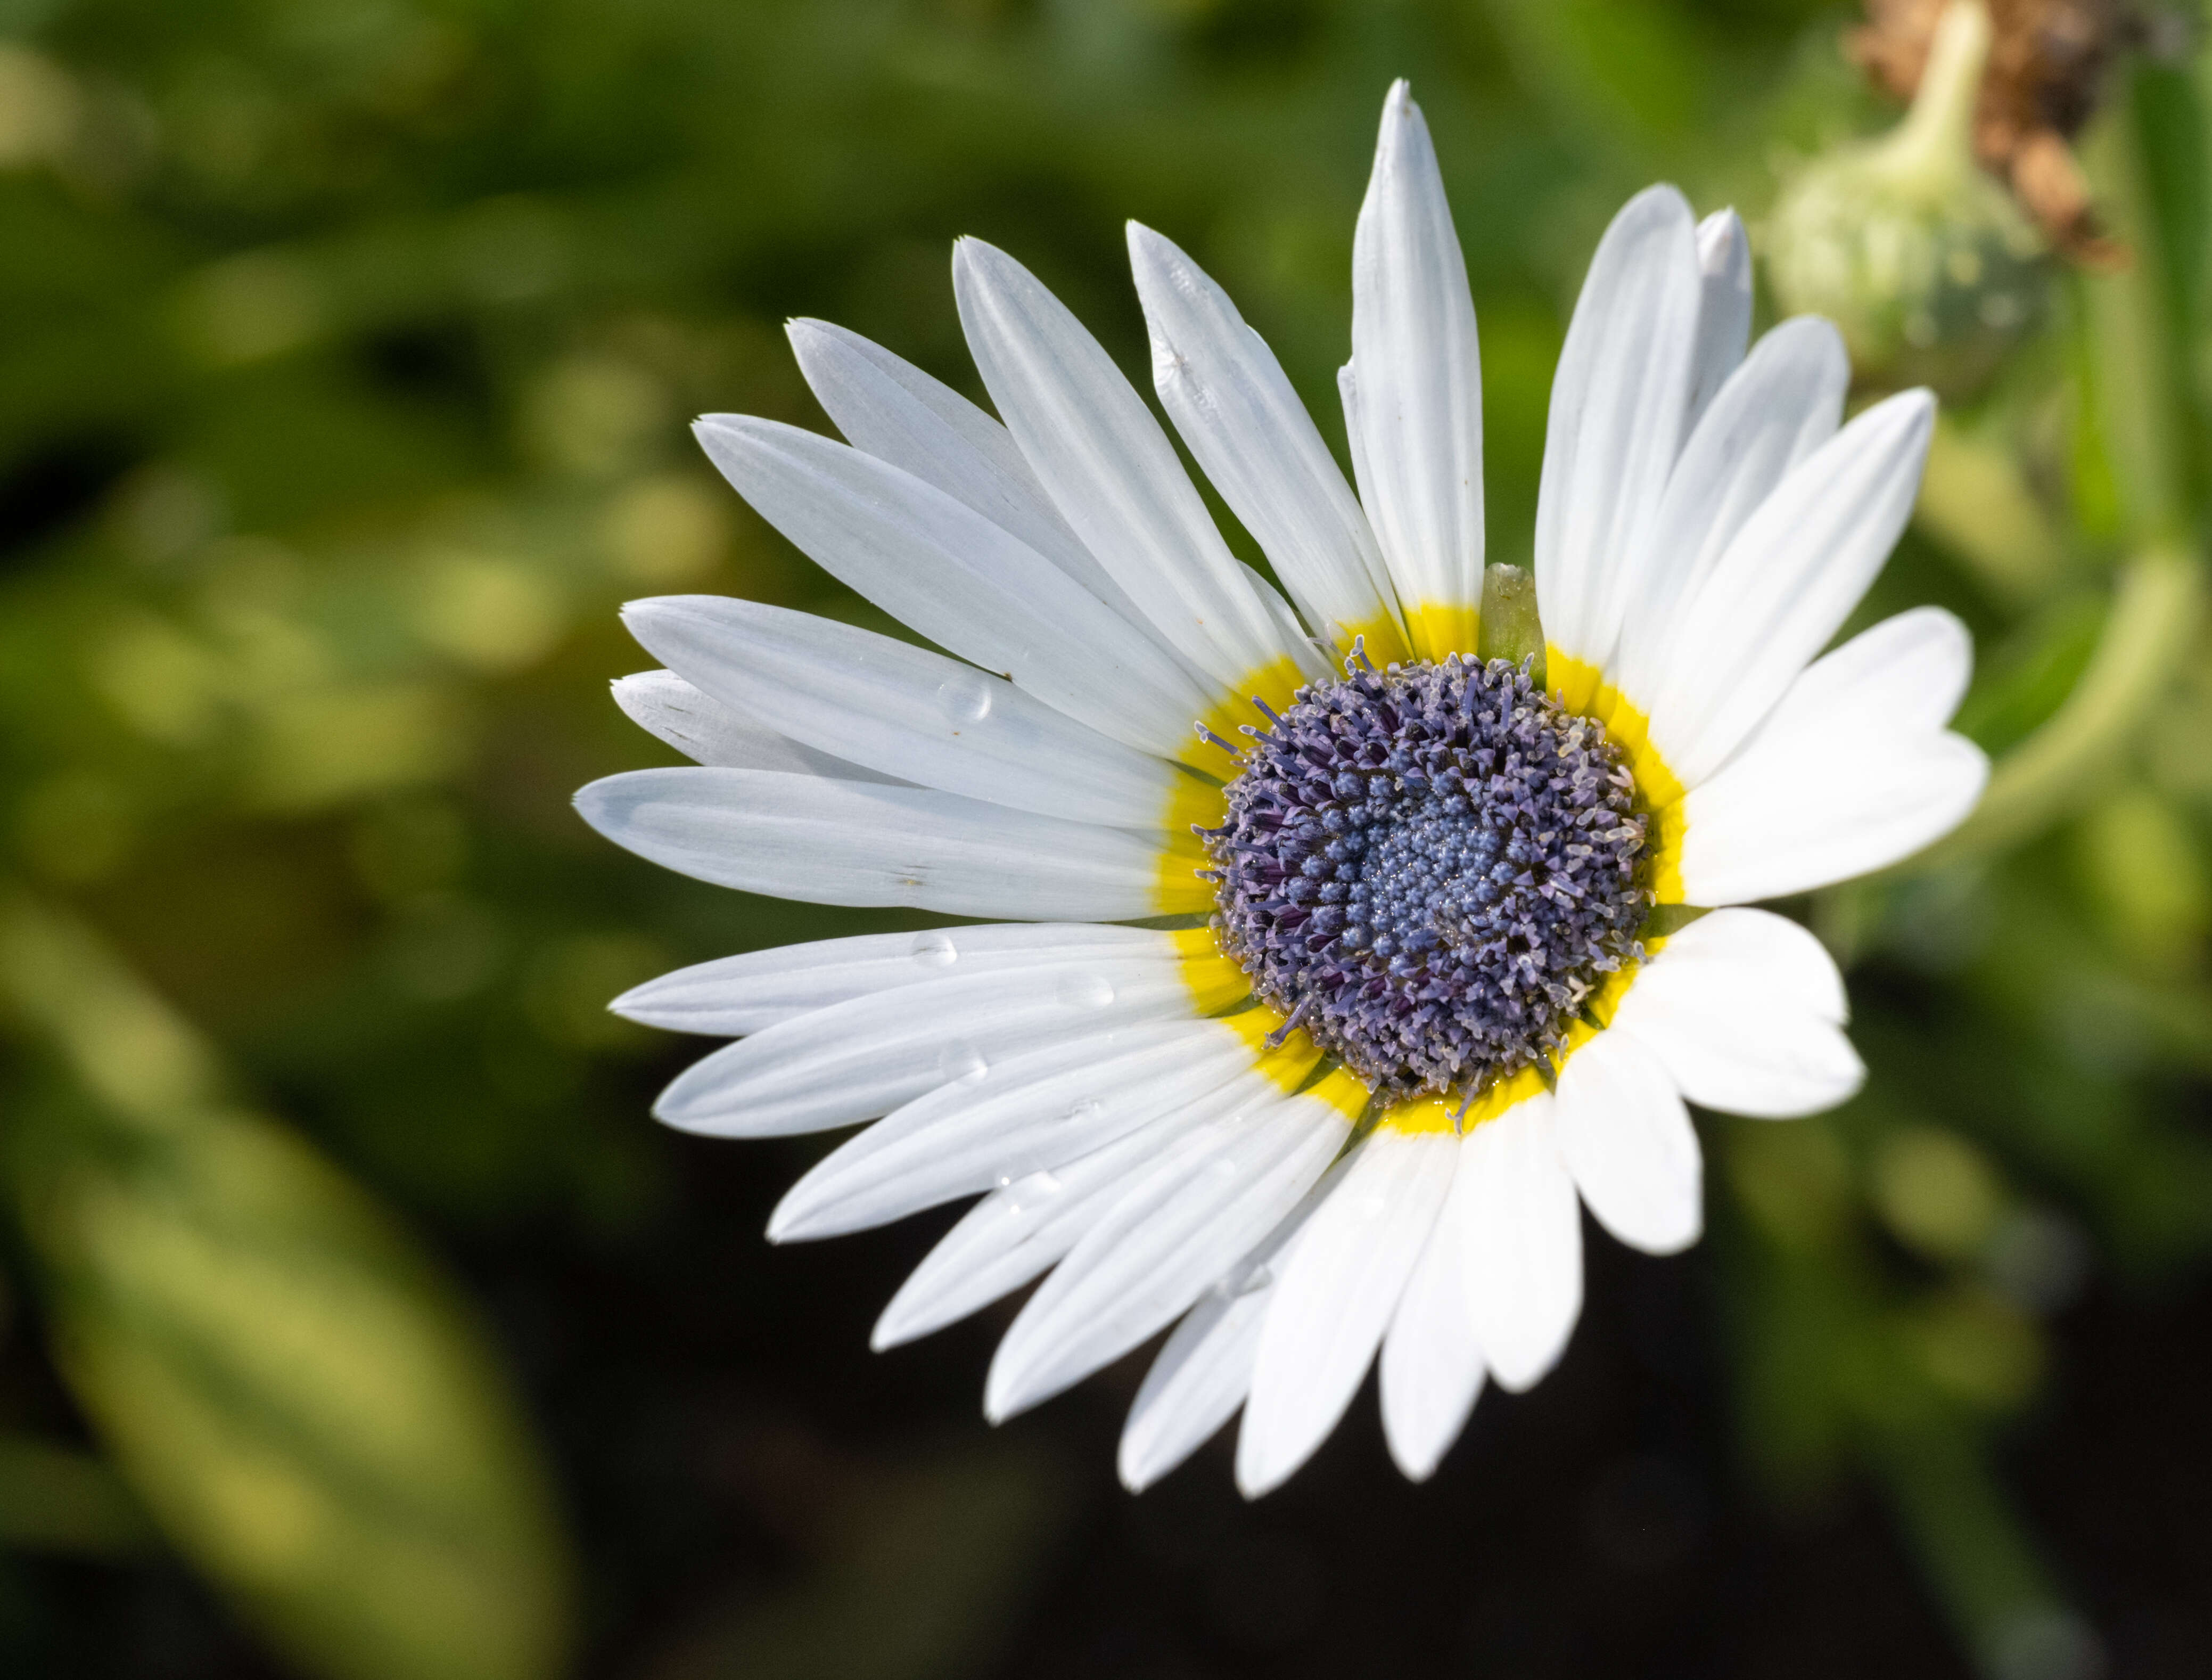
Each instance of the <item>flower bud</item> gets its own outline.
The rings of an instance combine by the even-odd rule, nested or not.
[[[1973,112],[1991,37],[1989,16],[1980,0],[1954,0],[1942,19],[1913,107],[1895,131],[1808,161],[1787,182],[1765,229],[1769,282],[1784,311],[1826,315],[1839,326],[1863,382],[1887,386],[1929,384],[1948,397],[1966,396],[1983,384],[2040,310],[2045,289],[2045,242],[2005,189],[1978,166],[1971,143]]]

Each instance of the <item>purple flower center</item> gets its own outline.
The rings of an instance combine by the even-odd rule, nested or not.
[[[1599,722],[1568,712],[1534,686],[1524,667],[1451,658],[1438,665],[1348,669],[1344,680],[1311,684],[1241,755],[1222,827],[1204,831],[1220,906],[1212,922],[1262,998],[1389,1100],[1455,1088],[1470,1095],[1554,1050],[1601,977],[1643,956],[1636,936],[1649,909],[1647,819],[1634,810],[1634,779]]]

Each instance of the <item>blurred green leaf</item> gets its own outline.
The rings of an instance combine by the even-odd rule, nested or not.
[[[60,1360],[79,1398],[165,1532],[298,1661],[337,1680],[536,1680],[559,1671],[567,1642],[567,1564],[535,1454],[479,1330],[426,1259],[362,1190],[280,1127],[222,1106],[216,1070],[207,1050],[79,926],[25,898],[0,904],[0,995],[34,1035],[63,1052],[58,1077],[20,1090],[5,1167],[42,1273]]]

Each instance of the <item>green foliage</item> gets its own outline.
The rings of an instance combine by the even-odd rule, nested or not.
[[[204,1047],[71,924],[24,900],[0,914],[0,989],[63,1063],[21,1093],[5,1172],[47,1293],[58,1360],[111,1450],[167,1536],[315,1671],[358,1680],[536,1680],[556,1671],[566,1641],[565,1570],[534,1458],[477,1329],[412,1245],[358,1188],[283,1128],[227,1107]]]
[[[581,782],[668,757],[614,713],[603,682],[647,663],[614,623],[626,595],[715,590],[875,622],[746,512],[689,446],[690,415],[738,410],[820,427],[777,330],[794,313],[849,324],[974,394],[945,270],[954,234],[989,237],[1038,270],[1133,373],[1146,355],[1120,244],[1124,216],[1159,226],[1223,281],[1340,447],[1334,374],[1347,348],[1350,237],[1383,86],[1409,73],[1434,125],[1482,317],[1492,557],[1526,562],[1552,367],[1589,248],[1626,193],[1662,175],[1754,224],[1804,160],[1891,126],[1834,50],[1840,15],[1809,5],[1319,0],[56,0],[0,9],[0,502],[10,542],[0,584],[0,845],[24,892],[4,906],[9,1263],[100,1449],[46,1431],[0,1437],[0,1541],[86,1553],[174,1546],[307,1671],[354,1678],[551,1673],[574,1612],[554,1507],[494,1345],[408,1225],[495,1248],[527,1225],[589,1251],[668,1217],[672,1168],[640,1099],[654,1041],[604,1013],[614,992],[681,960],[885,926],[889,918],[744,899],[665,876],[593,841],[567,808]],[[1990,1464],[2051,1388],[2051,1319],[2093,1271],[2144,1287],[2203,1277],[2212,1251],[2212,1149],[2188,1115],[2212,1071],[2212,668],[2200,629],[2209,341],[2203,58],[2142,70],[2087,149],[2132,273],[2070,279],[1970,410],[1947,414],[1920,523],[1880,588],[1881,610],[1937,599],[1970,618],[1982,660],[1961,724],[2001,758],[1990,811],[1943,855],[1796,906],[1850,965],[1869,1091],[1839,1115],[1788,1126],[1706,1119],[1716,1263],[1738,1386],[1741,1455],[1785,1501],[1860,1476],[1884,1489],[1969,1648],[1991,1673],[2070,1638],[2064,1592]],[[957,1672],[1012,1611],[1060,1492],[1012,1448],[893,1476],[836,1509],[817,1574],[730,1616],[671,1672]],[[886,1596],[915,1606],[921,1633],[894,1651],[860,1619]],[[0,1415],[15,1429],[25,1380],[0,1368]]]

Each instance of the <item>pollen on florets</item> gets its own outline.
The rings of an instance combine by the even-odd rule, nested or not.
[[[1262,998],[1389,1100],[1455,1089],[1471,1094],[1554,1051],[1601,977],[1642,959],[1636,935],[1649,908],[1647,819],[1635,810],[1635,782],[1599,722],[1569,712],[1534,687],[1526,667],[1449,659],[1376,672],[1355,659],[1343,680],[1311,684],[1241,752],[1223,825],[1202,831],[1220,905],[1212,924]]]

